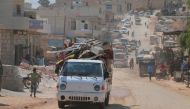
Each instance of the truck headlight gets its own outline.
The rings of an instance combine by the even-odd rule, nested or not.
[[[94,88],[95,91],[100,91],[100,86],[99,85],[95,85]]]
[[[66,85],[65,84],[61,84],[60,86],[60,90],[65,90],[66,89]]]

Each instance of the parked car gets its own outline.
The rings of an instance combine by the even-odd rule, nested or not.
[[[125,45],[128,44],[129,40],[128,42],[129,39],[125,38],[121,38],[121,42]]]
[[[121,68],[126,67],[128,66],[128,58],[126,54],[127,53],[114,53],[114,67],[118,68],[123,67]]]
[[[132,23],[128,22],[124,24],[124,27],[131,28],[131,24]]]
[[[109,98],[111,89],[111,85],[109,81],[108,83],[109,77],[109,73],[107,69],[105,64],[102,61],[98,60],[84,60],[80,59],[76,60],[77,59],[73,59],[65,62],[62,69],[58,80],[57,87],[58,92],[57,93],[58,107],[62,109],[66,107],[64,106],[70,104],[85,103],[94,104],[98,105],[100,109],[104,109],[109,103]]]
[[[122,27],[120,30],[120,33],[124,34],[128,34],[129,32],[129,31],[126,27]]]
[[[135,20],[135,24],[137,25],[141,25],[141,19],[138,17],[136,17]]]

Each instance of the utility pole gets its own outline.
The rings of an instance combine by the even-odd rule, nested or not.
[[[64,32],[63,41],[64,43],[64,37],[66,37],[66,24],[67,18],[65,14],[64,19]]]

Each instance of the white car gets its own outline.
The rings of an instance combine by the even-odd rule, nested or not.
[[[120,30],[120,33],[123,34],[128,34],[129,32],[129,31],[126,27],[122,27]]]
[[[65,62],[59,76],[57,87],[58,90],[57,95],[58,104],[59,108],[63,108],[66,106],[64,105],[73,104],[84,103],[91,104],[95,104],[99,105],[101,109],[104,109],[109,103],[109,99],[111,88],[111,84],[109,81],[109,76],[110,76],[105,65],[102,61],[98,60],[97,60],[72,59]]]
[[[124,24],[124,27],[131,28],[131,23],[128,22]]]

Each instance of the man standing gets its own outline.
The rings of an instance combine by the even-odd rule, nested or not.
[[[1,93],[2,84],[3,72],[3,67],[0,59],[0,91]],[[0,94],[0,96],[1,96],[1,95]]]
[[[39,74],[37,72],[35,67],[33,70],[33,73],[31,73],[30,72],[29,77],[31,77],[31,92],[30,97],[31,95],[31,98],[33,93],[35,98],[36,96],[37,86],[38,88],[40,78],[41,78]]]
[[[134,61],[132,57],[129,63],[130,65],[130,69],[133,69],[134,67]]]
[[[154,71],[153,65],[149,64],[147,70],[149,77],[150,82],[151,80],[151,78]]]

